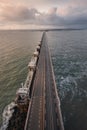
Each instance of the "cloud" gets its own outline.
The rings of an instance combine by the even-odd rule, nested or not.
[[[51,8],[48,10],[48,14],[54,14],[55,15],[57,11],[57,7],[53,7],[55,8]]]
[[[38,11],[36,9],[32,8],[33,9],[28,9],[27,7],[23,6],[19,6],[15,7],[11,6],[7,6],[3,8],[1,14],[1,16],[4,21],[8,21],[12,22],[13,21],[18,21],[16,22],[20,21],[21,23],[21,21],[30,20],[30,21],[35,19],[35,14],[38,14]]]
[[[64,11],[62,16],[62,12],[57,9],[59,8],[54,8],[56,7],[52,8],[49,10],[48,9],[48,13],[42,14],[40,17],[39,15],[40,19],[40,23],[47,25],[46,24],[48,25],[61,26],[76,25],[86,25],[87,27],[87,9],[86,8],[82,9],[84,8],[78,9],[80,8],[73,8],[75,9],[68,7],[69,8],[64,8],[66,9],[62,11]]]
[[[0,0],[0,3],[7,3],[11,1],[12,0]]]
[[[41,12],[35,8],[29,8],[28,6],[18,5],[14,6],[10,5],[7,5],[0,8],[0,26],[4,25],[8,24],[10,27],[10,23],[11,25],[15,25],[16,28],[19,24],[24,27],[25,26],[27,25],[29,27],[28,25],[33,25],[31,26],[35,25],[48,26],[48,25],[53,26],[76,26],[74,27],[79,26],[83,26],[87,27],[87,9],[84,5],[84,8],[83,6],[79,8],[79,7],[72,5],[74,6],[69,5],[71,6],[64,6],[60,7],[60,6],[58,7],[56,6],[49,9],[45,12]],[[72,0],[69,1],[73,2]],[[5,1],[6,0],[2,1],[5,2]],[[77,1],[78,3],[78,0]]]

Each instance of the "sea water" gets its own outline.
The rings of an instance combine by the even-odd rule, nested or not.
[[[63,30],[59,31],[53,31],[47,32],[47,36],[49,48],[51,53],[52,59],[55,75],[57,86],[58,92],[61,102],[61,107],[63,118],[65,129],[66,130],[86,130],[87,128],[87,76],[87,31],[85,30]],[[9,103],[13,101],[15,97],[16,91],[20,86],[23,81],[24,84],[25,78],[26,80],[28,70],[27,65],[31,58],[36,46],[41,39],[42,33],[43,32],[37,31],[33,31],[24,30],[20,31],[0,31],[0,124],[2,121],[2,114],[4,109]]]
[[[41,39],[42,33],[43,32],[33,32],[22,30],[24,31],[0,31],[0,125],[2,121],[2,117],[4,109],[8,104],[14,100],[16,95],[16,91],[21,85],[21,83],[24,83],[27,76],[28,70],[28,64],[32,56],[37,44],[38,44]]]
[[[61,105],[63,118],[64,122],[65,130],[87,130],[87,30],[68,30],[66,31],[61,31],[49,32],[48,35],[48,41],[51,52],[54,69],[58,91],[61,101]]]

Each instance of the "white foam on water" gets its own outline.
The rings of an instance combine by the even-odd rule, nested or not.
[[[65,77],[65,79],[62,75],[60,82],[60,87],[62,98],[66,98],[65,97],[69,91],[70,92],[72,93],[72,98],[73,98],[77,90],[77,83],[74,77],[70,76]]]
[[[3,119],[2,125],[0,129],[1,130],[6,130],[7,127],[10,119],[11,118],[14,111],[14,107],[17,105],[13,102],[10,103],[10,104],[6,106],[3,112],[3,113],[2,117],[3,115],[2,119]]]

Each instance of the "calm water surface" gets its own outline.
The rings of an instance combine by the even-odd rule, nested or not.
[[[3,111],[4,107],[12,101],[14,100],[16,91],[20,86],[21,83],[25,81],[27,74],[28,70],[27,66],[35,49],[36,45],[37,45],[41,38],[42,33],[41,32],[37,32],[21,31],[0,31],[0,124],[1,122],[1,115]]]
[[[61,31],[47,32],[48,41],[49,47],[51,51],[52,58],[56,80],[58,88],[59,95],[61,100],[61,105],[63,117],[65,128],[65,130],[86,130],[87,128],[87,76],[87,31],[83,30],[79,31]],[[0,116],[0,118],[2,113],[5,106],[13,100],[15,96],[15,93],[18,87],[20,87],[21,82],[24,82],[26,78],[27,74],[27,65],[38,42],[41,38],[42,33],[40,32],[19,31],[0,31]],[[0,119],[0,123],[1,122],[1,118]]]

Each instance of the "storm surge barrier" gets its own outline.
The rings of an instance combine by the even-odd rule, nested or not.
[[[34,59],[30,62],[28,66],[30,71],[27,77],[26,81],[24,85],[24,88],[27,88],[28,90],[29,101],[27,115],[26,119],[25,124],[24,130],[64,130],[63,122],[62,117],[60,106],[60,100],[58,95],[58,91],[56,85],[54,73],[52,64],[50,52],[47,43],[47,36],[46,32],[43,32],[42,38],[40,42],[37,47],[36,51],[34,53]]]

